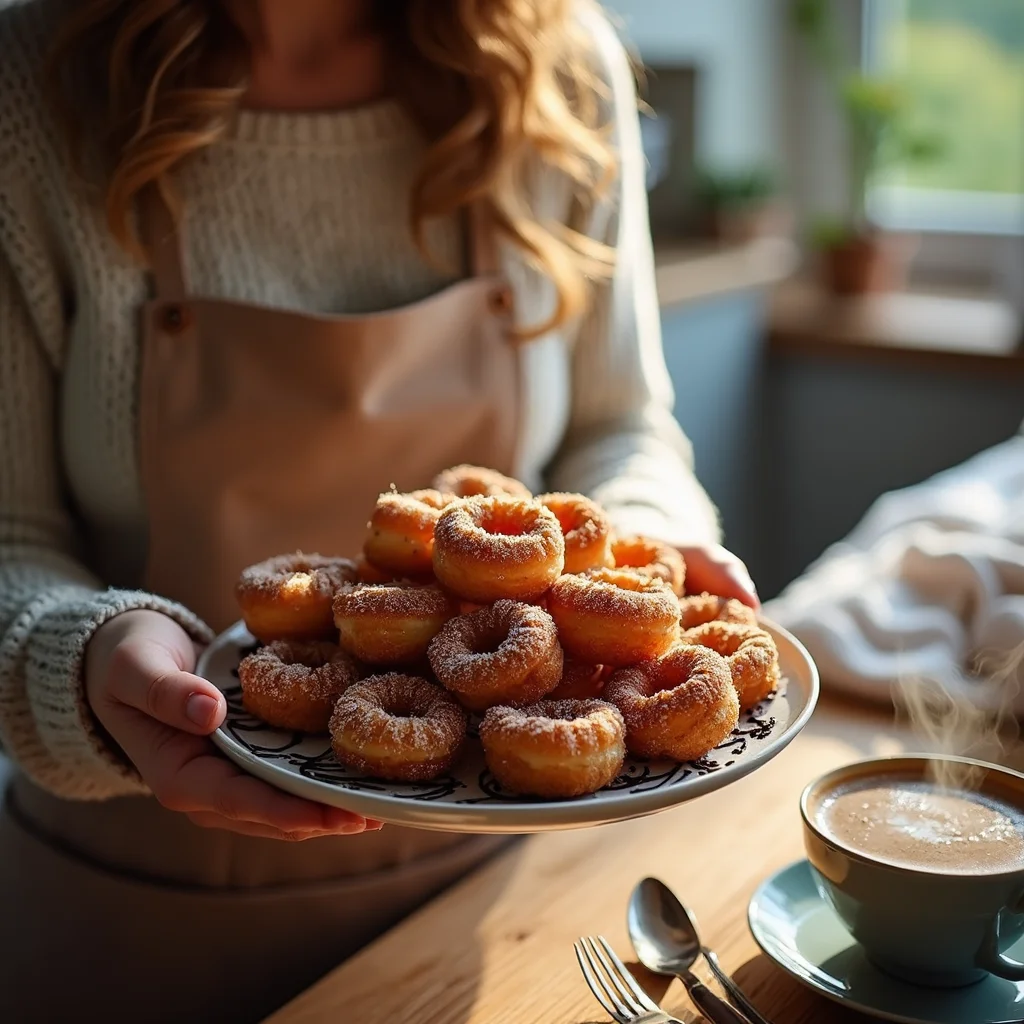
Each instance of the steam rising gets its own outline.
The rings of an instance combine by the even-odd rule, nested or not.
[[[1024,661],[1024,644],[1009,655],[976,658],[976,674],[944,680],[902,677],[897,684],[897,707],[903,712],[915,733],[927,746],[927,752],[950,756],[962,756],[998,764],[1003,763],[1005,751],[1019,735],[1018,721],[1012,710],[1022,682],[1018,670]],[[935,761],[932,767],[932,781],[945,788],[976,789],[985,773],[975,766],[951,761]]]

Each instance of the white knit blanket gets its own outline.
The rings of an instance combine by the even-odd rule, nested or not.
[[[921,679],[938,683],[980,705],[1006,707],[1012,686],[1014,710],[1024,715],[1024,671],[1015,655],[1024,653],[1024,436],[1019,436],[917,486],[883,495],[849,536],[832,547],[776,599],[766,604],[765,613],[798,636],[817,662],[824,687],[889,702],[899,681]]]

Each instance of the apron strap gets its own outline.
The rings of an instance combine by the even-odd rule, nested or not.
[[[141,238],[149,258],[154,298],[165,302],[180,303],[188,299],[188,289],[183,266],[183,257],[179,229],[167,203],[156,185],[145,187],[140,196],[140,224]]]

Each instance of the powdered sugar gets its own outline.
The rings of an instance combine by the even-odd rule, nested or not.
[[[480,727],[480,738],[486,749],[496,743],[520,745],[529,750],[548,748],[564,756],[580,756],[621,741],[625,734],[625,725],[621,713],[609,702],[598,700],[563,700],[559,701],[542,701],[521,709],[504,706],[493,707],[487,711]]]
[[[505,693],[514,693],[519,683],[529,676],[543,676],[537,683],[542,692],[550,692],[561,678],[563,656],[554,622],[550,615],[539,607],[508,600],[502,600],[470,614],[450,619],[432,641],[428,653],[431,666],[438,678],[445,686],[461,695],[479,697],[495,692],[497,700]]]
[[[486,468],[463,464],[448,469],[439,474],[432,483],[432,487],[441,492],[460,498],[479,496],[509,495],[526,499],[531,497],[530,491],[519,481]]]
[[[758,625],[755,611],[735,599],[726,599],[706,592],[699,595],[679,598],[682,629],[687,630],[715,621],[728,622],[754,626]]]
[[[465,712],[443,688],[421,677],[396,673],[386,673],[369,677],[349,689],[335,707],[331,720],[331,735],[345,733],[359,743],[388,747],[397,754],[404,750],[416,755],[418,760],[447,756],[460,745],[466,733],[467,721]]]
[[[451,505],[440,516],[435,531],[435,565],[437,556],[447,557],[461,564],[472,563],[487,567],[488,571],[511,565],[520,566],[533,562],[541,564],[557,561],[559,573],[564,562],[564,541],[558,520],[549,510],[535,502],[502,496],[470,498]]]
[[[334,644],[323,642],[306,643],[279,641],[268,644],[244,658],[239,666],[239,677],[244,691],[254,693],[283,703],[300,693],[304,699],[318,701],[339,695],[360,677],[361,671],[358,663]]]
[[[361,583],[342,586],[334,598],[334,612],[336,620],[347,618],[427,618],[440,616],[447,617],[454,613],[454,607],[443,591],[437,585],[397,582],[377,584]]]
[[[625,628],[638,621],[649,622],[677,622],[679,613],[677,601],[669,586],[660,579],[647,577],[634,572],[619,570],[594,570],[584,575],[566,575],[557,580],[548,596],[549,605],[558,617],[558,609],[604,618],[622,623]]]
[[[348,559],[296,552],[296,553],[277,556],[247,568],[242,572],[235,591],[240,597],[250,595],[272,598],[280,594],[283,586],[295,575],[304,575],[310,577],[306,592],[319,597],[331,597],[343,583],[356,581],[358,577],[356,564]]]

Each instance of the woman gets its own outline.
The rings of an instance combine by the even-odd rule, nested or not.
[[[219,691],[194,675],[195,649],[232,620],[231,586],[242,565],[285,549],[357,550],[368,506],[382,488],[422,486],[447,463],[484,462],[538,486],[590,492],[611,510],[620,528],[660,536],[685,550],[691,585],[757,602],[743,565],[718,546],[714,511],[692,476],[688,446],[675,424],[660,343],[635,100],[628,63],[608,24],[583,0],[30,0],[0,11],[0,735],[16,770],[0,822],[4,886],[0,991],[9,1020],[248,1020],[265,1013],[496,849],[494,839],[401,831],[285,795],[233,769],[207,740],[226,712]]]

